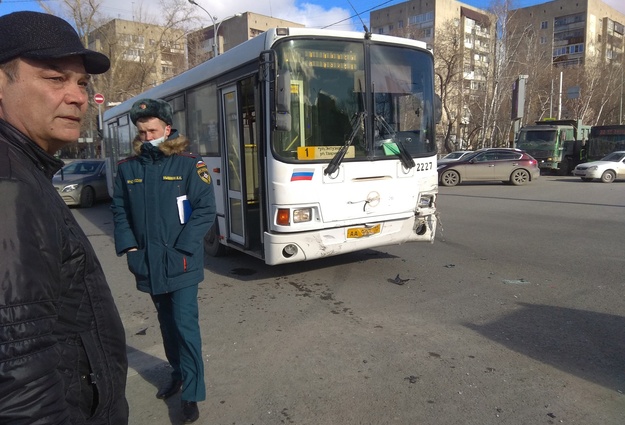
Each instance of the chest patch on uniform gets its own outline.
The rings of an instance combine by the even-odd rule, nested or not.
[[[127,180],[127,184],[131,185],[134,184],[141,183],[144,181],[140,178],[135,178],[137,179],[131,179]]]
[[[198,175],[201,179],[203,181],[207,184],[211,184],[211,178],[206,165],[203,161],[199,160],[196,164],[197,173]]]
[[[164,176],[161,178],[165,181],[179,181],[183,180],[182,176]]]

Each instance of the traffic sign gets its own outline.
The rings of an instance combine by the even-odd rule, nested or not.
[[[94,96],[94,100],[96,104],[100,104],[99,105],[104,103],[105,99],[103,95],[99,93],[96,93]]]

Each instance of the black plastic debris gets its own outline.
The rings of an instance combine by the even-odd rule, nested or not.
[[[397,276],[393,279],[389,278],[388,281],[388,282],[393,283],[399,285],[403,285],[408,281],[411,279],[402,279],[398,273]]]

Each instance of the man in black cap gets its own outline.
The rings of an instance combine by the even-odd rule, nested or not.
[[[135,277],[137,289],[150,294],[157,311],[166,356],[172,368],[171,381],[157,392],[156,398],[166,399],[181,391],[183,421],[188,424],[200,418],[197,402],[205,400],[206,395],[197,297],[199,284],[204,280],[203,238],[215,220],[216,210],[213,188],[207,168],[201,157],[186,152],[190,141],[173,129],[173,115],[171,106],[166,101],[155,99],[142,99],[135,102],[130,112],[130,119],[137,126],[138,138],[133,145],[136,155],[119,162],[112,205],[115,227],[115,247],[118,255],[127,254],[128,267]]]
[[[52,176],[64,165],[52,155],[63,146],[77,141],[88,104],[87,88],[91,74],[107,72],[110,60],[104,55],[84,48],[77,33],[66,21],[51,15],[34,12],[16,12],[0,17],[0,210],[3,216],[0,234],[0,424],[100,424],[115,425],[128,423],[128,406],[125,396],[127,361],[124,329],[102,269],[90,242],[51,183]]]

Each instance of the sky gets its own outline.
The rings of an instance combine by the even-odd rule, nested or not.
[[[236,0],[232,1],[214,0],[194,0],[218,21],[230,17],[237,13],[252,12],[300,23],[306,26],[318,28],[329,27],[339,30],[351,30],[362,31],[362,23],[355,15],[360,14],[365,24],[369,26],[369,13],[374,10],[400,3],[403,0]],[[103,12],[112,19],[117,18],[132,20],[136,16],[142,16],[146,13],[151,14],[150,18],[157,20],[160,12],[156,6],[159,0],[103,0]],[[42,11],[36,0],[0,0],[0,15],[20,10],[29,10]],[[492,0],[465,0],[463,3],[483,9],[487,9]],[[625,0],[604,0],[608,4],[625,15]],[[526,7],[546,2],[544,0],[516,0],[513,4],[517,7]],[[196,7],[198,18],[207,20],[205,26],[210,26],[212,22],[201,8]],[[62,4],[62,0],[43,0],[52,9]]]

